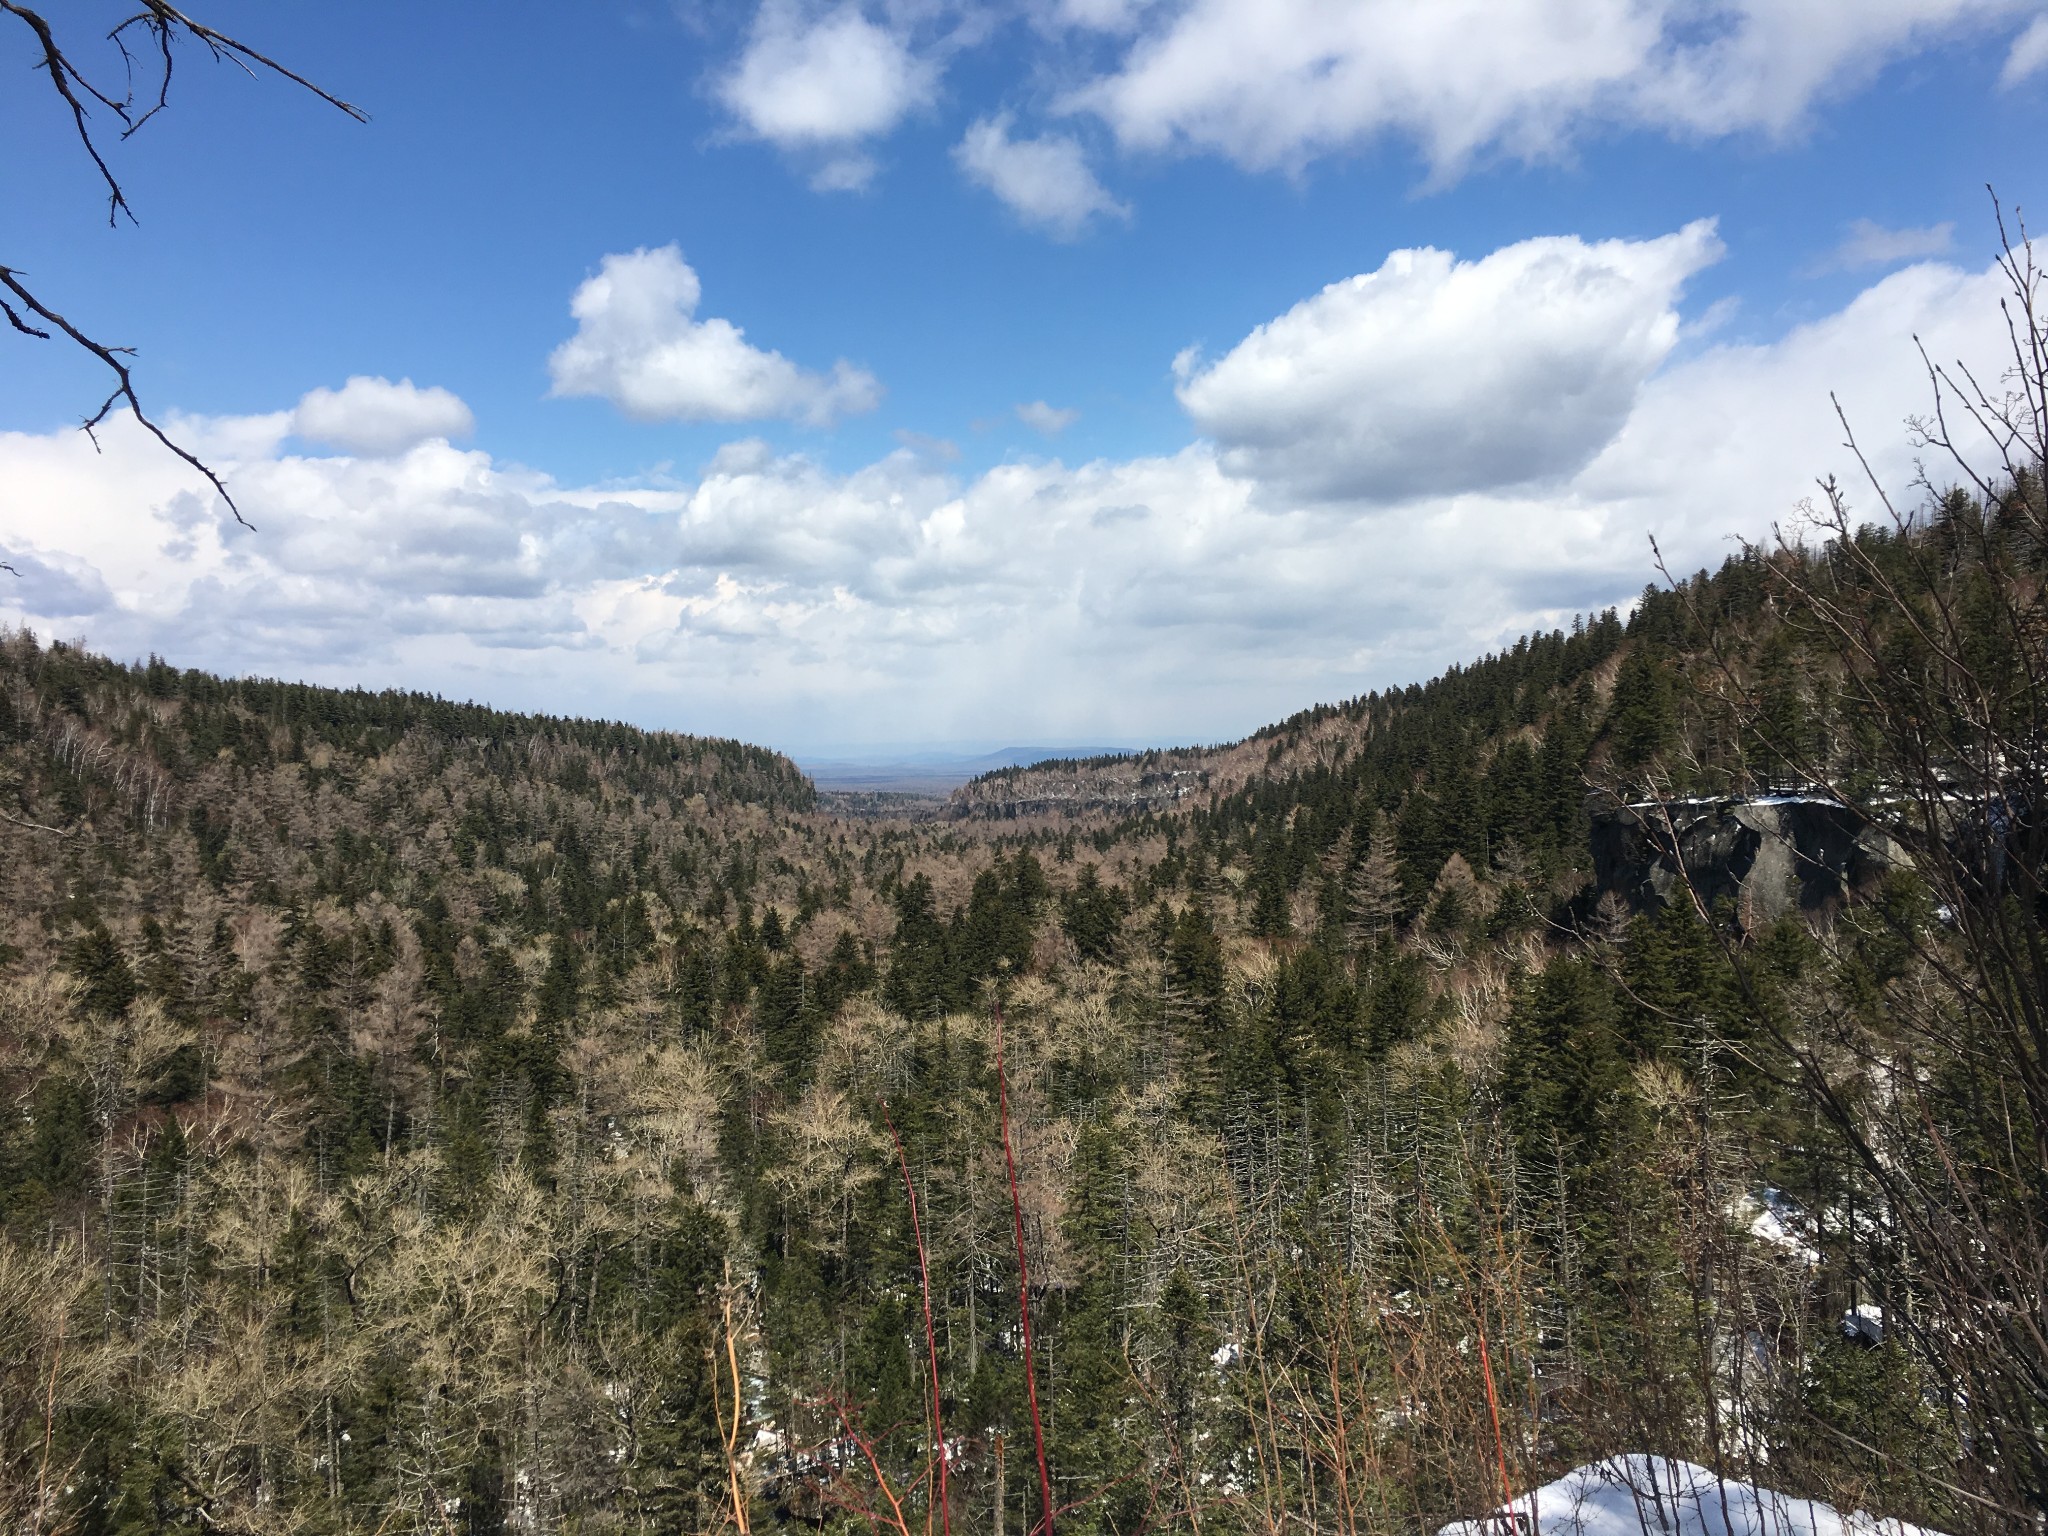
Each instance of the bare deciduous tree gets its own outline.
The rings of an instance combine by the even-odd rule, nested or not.
[[[2048,500],[2048,316],[2042,309],[2044,278],[2023,224],[2013,233],[1999,218],[2009,356],[1997,379],[1926,358],[1934,414],[1911,423],[1916,446],[1943,456],[1949,487],[1921,468],[1922,509],[1901,507],[1848,434],[1882,517],[1866,522],[1831,476],[1807,528],[1752,551],[1787,622],[1827,668],[1838,722],[1836,749],[1775,727],[1744,659],[1705,615],[1693,616],[1714,649],[1717,690],[1735,719],[1796,773],[1889,840],[1922,899],[1881,905],[1875,919],[1903,953],[1867,1008],[1834,1001],[1790,1031],[1756,1007],[1814,1109],[1856,1167],[1877,1214],[1857,1258],[1893,1332],[1908,1340],[1971,1455],[1967,1488],[1950,1488],[1973,1516],[1997,1524],[2019,1506],[2048,1502],[2048,1229],[2048,846]],[[1737,977],[1754,1001],[1747,954],[1730,944]],[[1850,962],[1852,937],[1837,929],[1824,943]]]

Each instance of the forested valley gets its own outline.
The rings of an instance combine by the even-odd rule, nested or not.
[[[0,646],[0,1518],[19,1531],[568,1532],[1221,1533],[1432,1531],[1593,1457],[1647,1451],[1950,1532],[2030,1529],[2048,1495],[2048,1062],[2044,1062],[2043,500],[2025,472],[1986,495],[1954,491],[1891,526],[1828,525],[1414,686],[1310,711],[1262,732],[1171,803],[1047,810],[1024,774],[968,788],[939,816],[844,815],[775,753],[731,743],[383,694],[219,678],[11,632]],[[1818,903],[1715,898],[1687,828],[1734,803],[1819,799],[1884,835],[1881,867]],[[1626,806],[1663,900],[1601,886],[1591,839]]]

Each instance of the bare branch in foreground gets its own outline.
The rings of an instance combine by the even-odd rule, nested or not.
[[[231,62],[253,77],[264,70],[291,82],[361,123],[368,114],[260,51],[189,16],[163,0],[140,0],[140,8],[113,28],[107,37],[118,51],[126,76],[119,93],[93,84],[45,16],[17,0],[0,0],[0,14],[16,17],[32,35],[40,60],[34,67],[43,72],[107,192],[109,223],[136,219],[127,195],[95,136],[92,113],[95,106],[112,113],[121,125],[120,138],[126,139],[169,104],[175,43],[181,36],[199,42],[217,61]],[[0,285],[12,299],[0,298],[0,310],[15,333],[50,341],[58,332],[105,365],[114,374],[115,386],[100,407],[83,421],[83,428],[99,447],[94,431],[118,406],[126,409],[158,442],[206,478],[241,525],[253,530],[217,472],[172,439],[142,408],[127,361],[134,350],[98,342],[38,299],[23,283],[17,270],[0,264]],[[157,60],[154,91],[138,97],[136,59],[129,46],[129,35],[138,29],[147,35]],[[18,574],[2,561],[0,568]]]

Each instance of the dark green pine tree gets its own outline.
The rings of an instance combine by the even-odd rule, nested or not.
[[[1542,793],[1537,754],[1526,739],[1516,736],[1502,745],[1488,766],[1482,783],[1489,845],[1488,860],[1497,865],[1501,847],[1512,844],[1528,849],[1540,846],[1546,831],[1541,814]]]
[[[1747,747],[1755,778],[1765,787],[1790,787],[1802,781],[1815,764],[1818,746],[1812,711],[1807,701],[1806,678],[1790,634],[1782,627],[1770,631],[1756,655],[1755,716],[1748,722]]]
[[[1723,1031],[1743,1013],[1719,938],[1686,902],[1675,902],[1654,913],[1637,917],[1629,926],[1620,958],[1625,995],[1620,1005],[1619,1028],[1624,1046],[1636,1060],[1669,1056],[1680,1046],[1680,1026],[1707,1020]]]
[[[61,1203],[83,1195],[90,1187],[96,1138],[91,1092],[85,1081],[67,1074],[46,1075],[28,1096],[22,1113],[10,1115],[0,1125],[0,1220],[17,1231],[32,1231],[38,1222],[47,1221]]]
[[[193,1011],[188,982],[170,946],[170,941],[161,924],[153,915],[144,917],[142,927],[144,962],[139,980],[142,990],[162,1002],[167,1016],[179,1023],[192,1023]]]
[[[89,1011],[109,1017],[123,1017],[140,993],[140,985],[125,955],[103,923],[95,919],[73,944],[67,956],[68,967],[81,984],[80,1001]]]
[[[1856,1501],[1843,1506],[1904,1512],[1915,1522],[1941,1521],[1952,1530],[1964,1522],[1964,1511],[1950,1495],[1952,1466],[1962,1452],[1936,1390],[1894,1334],[1876,1345],[1837,1328],[1813,1351],[1784,1408],[1771,1453],[1772,1465],[1799,1469],[1837,1489],[1852,1485]]]
[[[664,1533],[698,1532],[716,1526],[723,1501],[724,1466],[718,1419],[718,1399],[711,1380],[719,1321],[715,1312],[722,1258],[729,1240],[723,1222],[702,1207],[679,1197],[643,1271],[619,1304],[637,1309],[634,1324],[648,1336],[662,1367],[655,1399],[634,1417],[634,1459],[629,1471],[636,1511],[647,1530]]]
[[[1207,1015],[1221,999],[1226,977],[1222,946],[1206,906],[1198,899],[1187,902],[1174,919],[1166,948],[1166,959],[1170,980]]]
[[[1628,1078],[1614,984],[1590,959],[1561,957],[1525,985],[1508,1018],[1502,1064],[1502,1095],[1510,1124],[1530,1165],[1584,1182],[1601,1172]]]
[[[1162,1287],[1152,1313],[1151,1328],[1156,1346],[1155,1389],[1167,1443],[1165,1460],[1190,1488],[1212,1473],[1204,1446],[1216,1336],[1206,1299],[1184,1268],[1176,1268]]]
[[[1625,772],[1641,772],[1676,741],[1677,713],[1668,663],[1648,645],[1638,644],[1623,661],[1616,678],[1605,729],[1617,766]]]
[[[756,1013],[768,1061],[782,1072],[785,1085],[797,1085],[807,1075],[816,1046],[819,1020],[801,955],[789,950],[772,966],[757,998]]]
[[[898,889],[896,900],[898,919],[884,991],[886,1004],[905,1017],[924,1018],[937,1015],[956,1003],[946,931],[937,914],[932,886],[927,875],[920,873]]]
[[[552,1175],[556,1150],[551,1110],[570,1098],[570,1075],[564,1060],[564,1048],[579,1009],[583,958],[566,921],[558,927],[552,943],[549,966],[536,993],[534,1017],[523,1061],[528,1084],[526,1131],[521,1160],[536,1177],[544,1179]]]
[[[745,1008],[755,989],[766,976],[769,958],[755,921],[751,902],[741,901],[737,922],[725,932],[723,957],[719,970],[721,987],[719,1002],[724,1009]]]
[[[1586,768],[1593,740],[1589,722],[1594,703],[1590,688],[1582,680],[1547,723],[1538,755],[1538,780],[1546,849],[1569,863],[1583,858],[1586,844]]]
[[[875,968],[868,950],[851,928],[842,928],[813,984],[817,1007],[821,1020],[830,1020],[848,999],[873,987],[875,980]]]
[[[977,877],[957,937],[956,966],[963,977],[971,982],[1002,973],[1017,974],[1028,966],[1036,930],[1036,901],[1029,882],[1019,882],[1011,865],[1000,859]],[[1043,887],[1042,874],[1035,885]],[[1030,871],[1037,874],[1035,860]]]
[[[1264,821],[1255,848],[1252,874],[1253,906],[1251,916],[1251,929],[1256,936],[1271,939],[1286,938],[1292,934],[1291,891],[1288,875],[1287,838],[1269,818]]]
[[[242,967],[235,945],[233,932],[224,916],[216,920],[208,941],[205,962],[207,980],[199,1000],[205,1011],[223,1019],[239,1019],[246,1010],[254,979]]]
[[[1435,796],[1426,789],[1409,793],[1394,824],[1394,838],[1402,883],[1400,915],[1406,917],[1423,911],[1436,876],[1457,844]]]
[[[929,1423],[922,1365],[923,1343],[913,1285],[908,1291],[881,1293],[868,1305],[848,1352],[847,1375],[853,1394],[852,1407],[863,1430],[877,1446],[893,1476],[905,1482],[919,1450],[930,1437],[922,1431]]]
[[[1083,959],[1107,963],[1114,960],[1120,941],[1125,905],[1122,891],[1102,883],[1094,865],[1085,865],[1072,888],[1061,896],[1060,928]]]
[[[1056,1360],[1048,1452],[1055,1479],[1055,1498],[1079,1506],[1059,1523],[1063,1528],[1108,1533],[1134,1531],[1141,1522],[1147,1500],[1130,1476],[1138,1469],[1139,1440],[1132,1434],[1135,1391],[1128,1364],[1127,1313],[1122,1292],[1122,1259],[1128,1243],[1130,1167],[1114,1131],[1097,1119],[1084,1126],[1074,1148],[1070,1199],[1061,1224],[1080,1278],[1060,1299],[1046,1333]]]
[[[676,1020],[682,1038],[689,1039],[709,1032],[717,1021],[721,993],[718,962],[711,945],[701,937],[693,937],[684,947],[684,953],[677,967],[673,998]]]
[[[153,915],[143,921],[144,963],[139,981],[142,991],[162,1003],[167,1018],[189,1036],[196,1036],[197,1013],[184,972],[171,951],[168,937]],[[206,1087],[207,1057],[196,1037],[187,1039],[150,1068],[151,1080],[144,1098],[158,1105],[184,1102],[199,1096]]]
[[[1484,871],[1489,865],[1491,856],[1487,813],[1481,781],[1472,771],[1472,749],[1462,740],[1447,748],[1432,765],[1431,777],[1448,858],[1450,852],[1462,853],[1470,866]],[[1441,859],[1435,868],[1442,869]]]
[[[1374,1058],[1383,1058],[1389,1051],[1420,1036],[1430,1018],[1431,998],[1423,961],[1389,941],[1382,940],[1369,968],[1370,982],[1360,988],[1360,1038],[1366,1052]]]

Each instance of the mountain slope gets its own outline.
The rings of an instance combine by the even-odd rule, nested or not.
[[[2023,1026],[2040,935],[2042,574],[2048,543],[2030,492],[1813,552],[1757,556],[1421,685],[1308,712],[1213,753],[1043,766],[980,781],[980,810],[937,821],[829,815],[791,764],[757,748],[384,695],[224,681],[6,637],[0,678],[0,1512],[28,1529],[571,1530],[878,1526],[906,1536],[933,1501],[941,1439],[954,1521],[1030,1532],[1044,1513],[1036,1430],[1062,1531],[1289,1530],[1304,1511],[1434,1530],[1552,1472],[1646,1445],[1804,1496],[1959,1531],[1980,1501],[2018,1508],[2040,1491],[2026,1337],[2039,1062]],[[1587,804],[1718,796],[1795,781],[1911,849],[1829,921],[1660,900],[1598,900]],[[1195,793],[1128,806],[1116,786],[1175,771],[1211,774]]]

